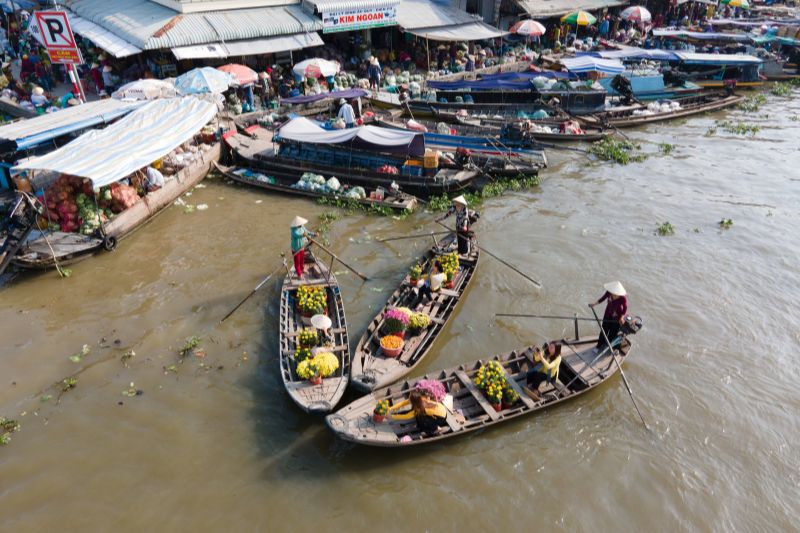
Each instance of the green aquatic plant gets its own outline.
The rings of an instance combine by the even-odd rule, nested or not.
[[[734,122],[726,120],[727,121],[717,121],[715,125],[729,133],[737,135],[747,135],[754,136],[760,130],[760,126],[743,122]]]
[[[755,112],[759,110],[761,106],[767,102],[767,99],[765,95],[760,93],[756,93],[747,97],[747,98],[738,105],[738,108],[746,112]]]
[[[179,351],[181,357],[184,357],[195,350],[200,344],[201,340],[198,336],[192,336],[184,344]]]
[[[76,387],[77,383],[77,378],[73,377],[69,377],[62,380],[61,385],[61,391],[66,392]]]
[[[665,143],[661,143],[660,142],[659,147],[660,152],[664,155],[669,155],[673,152],[675,148],[675,144]]]
[[[732,219],[728,219],[722,218],[724,219],[720,220],[719,224],[722,229],[730,229],[731,226],[732,228],[733,223]]]
[[[641,146],[628,140],[618,140],[611,137],[607,137],[592,144],[589,149],[589,153],[601,160],[606,161],[613,161],[619,164],[625,165],[632,162],[640,162],[645,160],[647,156],[638,152]]]
[[[674,234],[675,231],[673,226],[670,222],[666,221],[657,226],[656,233],[661,236],[666,236]]]
[[[495,180],[487,184],[480,190],[476,192],[463,194],[470,206],[474,207],[480,204],[487,199],[501,196],[508,192],[514,192],[531,189],[541,184],[539,176],[529,176],[520,174],[515,178],[506,178]],[[433,196],[429,198],[427,207],[429,211],[435,212],[447,210],[451,204],[450,198],[445,194],[438,196]]]
[[[791,96],[793,90],[793,86],[787,82],[775,82],[770,89],[771,94],[781,97],[787,97]]]

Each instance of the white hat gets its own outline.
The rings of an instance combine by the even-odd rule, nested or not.
[[[459,196],[453,199],[452,200],[453,203],[459,203],[465,206],[469,205],[468,204],[466,199],[463,195],[459,195]]]
[[[615,281],[604,284],[604,288],[605,290],[613,295],[618,296],[624,296],[627,294],[625,289],[622,284],[618,281]]]
[[[34,87],[34,88],[32,91],[33,94],[38,95],[43,95],[44,93],[44,92],[43,88],[39,87]]]
[[[326,315],[322,314],[318,314],[311,317],[310,321],[312,326],[317,329],[325,330],[331,327],[332,323],[331,319]]]
[[[339,104],[342,105],[343,105],[347,102],[346,101],[344,98],[340,98],[339,100]]]
[[[305,219],[299,216],[297,216],[292,220],[291,225],[291,227],[299,227],[309,222]]]

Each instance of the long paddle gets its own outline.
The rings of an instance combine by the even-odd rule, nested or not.
[[[614,350],[609,340],[598,316],[591,304],[590,306],[596,322],[610,351],[610,353],[617,366],[630,397],[637,412],[646,429],[650,432],[650,430],[641,413],[636,402],[628,381],[620,364],[615,355]]]
[[[416,234],[404,236],[392,237],[382,239],[378,239],[378,242],[387,242],[399,240],[421,238],[428,237],[436,235],[441,235],[450,234],[450,231],[442,231],[440,232],[433,232],[422,234]]]
[[[277,272],[285,265],[282,264],[272,272],[265,278],[243,299],[229,312],[220,320],[220,324],[224,322],[227,319],[251,297]],[[285,254],[282,253],[281,256],[285,258]]]
[[[577,319],[577,320],[582,321],[588,321],[593,322],[596,320],[592,318],[577,317],[546,315],[523,314],[507,313],[496,313],[495,316],[502,317],[534,318],[549,319],[561,319],[573,321]]]
[[[475,244],[479,249],[488,255],[492,257],[502,264],[513,270],[522,276],[526,279],[530,281],[536,286],[540,289],[542,287],[541,283],[527,275],[516,267],[489,251],[479,245]],[[452,233],[455,231],[437,220],[436,223],[448,229]]]
[[[308,236],[308,240],[318,246],[323,250],[329,254],[347,268],[358,276],[364,281],[368,281],[368,277],[356,270],[345,262],[335,254],[315,240]]]

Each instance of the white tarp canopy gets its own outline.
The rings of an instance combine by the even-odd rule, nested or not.
[[[13,172],[27,170],[47,170],[90,179],[96,189],[114,183],[164,156],[199,132],[217,114],[217,106],[211,102],[192,97],[155,100],[147,103],[114,124],[102,130],[91,130],[59,149],[40,157],[32,158],[14,167]]]
[[[623,63],[616,59],[605,59],[588,56],[580,56],[571,58],[563,58],[558,61],[572,73],[599,72],[609,74],[619,74],[625,71]]]
[[[404,0],[397,6],[397,21],[404,31],[425,38],[438,41],[468,41],[489,39],[503,36],[509,33],[502,31],[483,22],[481,17],[467,13],[457,8],[430,0]]]
[[[327,130],[304,117],[299,117],[292,120],[279,129],[278,134],[280,138],[299,142],[321,144],[340,144],[361,141],[384,151],[396,152],[401,148],[410,155],[420,156],[424,155],[424,138],[421,133],[398,130],[367,125],[353,128],[334,130]]]
[[[205,44],[171,48],[177,60],[208,58],[225,58],[233,56],[247,56],[282,52],[325,45],[317,32],[309,32],[257,39]]]
[[[74,14],[70,14],[69,18],[71,29],[76,33],[88,39],[117,58],[122,58],[141,53],[142,49],[117,36],[111,32],[89,20]]]
[[[501,31],[481,21],[476,21],[471,23],[456,25],[424,28],[408,29],[407,32],[435,41],[468,41],[487,40],[507,35],[509,32]]]

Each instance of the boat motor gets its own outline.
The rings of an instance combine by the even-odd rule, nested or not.
[[[610,84],[611,88],[621,96],[625,104],[629,105],[636,100],[632,88],[630,80],[621,74],[617,74],[611,81]]]
[[[643,325],[641,317],[637,316],[626,315],[623,323],[621,329],[624,335],[635,334],[641,329]]]

